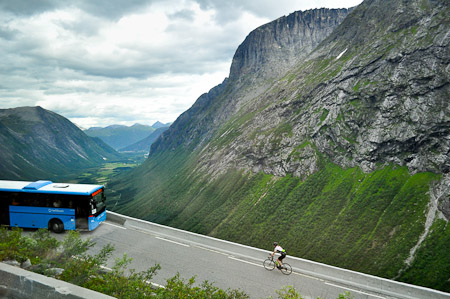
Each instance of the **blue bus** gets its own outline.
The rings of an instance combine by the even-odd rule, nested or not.
[[[65,230],[94,230],[102,222],[106,220],[106,199],[104,193],[104,185],[56,183],[42,180],[33,182],[0,180],[0,224],[13,227],[34,228],[47,228],[57,233],[63,232]]]

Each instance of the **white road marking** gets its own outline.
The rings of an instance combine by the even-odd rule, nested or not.
[[[116,225],[108,222],[104,222],[104,224],[110,225],[118,228],[126,230],[126,228],[122,226]]]
[[[296,275],[302,276],[307,278],[317,280],[323,282],[325,282],[325,280],[312,276],[293,271],[292,273]]]
[[[261,267],[263,267],[262,263],[261,265],[259,264],[247,261],[237,258],[233,257],[234,256],[229,256],[229,258],[237,261],[253,265]]]
[[[151,232],[140,228],[135,226],[130,225],[130,226],[132,229],[141,233],[147,234],[153,236],[157,239],[169,242],[186,247],[190,247],[190,245],[175,241],[161,237]]]
[[[143,229],[142,228],[131,225],[128,226],[131,228],[131,229],[136,231],[142,233],[150,235],[155,236],[155,234],[150,232],[150,231]]]
[[[223,255],[228,256],[229,256],[229,254],[215,250],[204,247],[203,246],[193,245],[193,246],[198,248],[204,250],[212,252]]]
[[[261,267],[265,267],[261,264],[259,264],[247,261],[231,256],[229,256],[229,258],[237,261],[253,265]],[[308,275],[307,275],[293,271],[292,273],[296,275],[302,276],[305,277],[316,280],[324,282],[324,280],[320,279],[319,278]]]
[[[345,287],[330,283],[326,282],[325,284],[339,288],[350,291],[355,292],[372,297],[384,299],[386,299],[386,297],[384,297],[368,293],[353,289]]]
[[[169,242],[183,246],[188,247],[190,247],[190,245],[174,241],[160,237],[156,236],[158,237],[155,237],[155,238],[165,241]]]

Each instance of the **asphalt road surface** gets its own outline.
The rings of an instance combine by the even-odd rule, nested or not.
[[[222,289],[240,289],[253,298],[278,298],[276,290],[280,290],[283,286],[293,286],[306,299],[315,299],[319,297],[325,299],[334,299],[346,291],[350,292],[353,298],[378,299],[388,297],[363,290],[349,288],[332,281],[328,281],[295,271],[290,275],[284,275],[278,270],[268,271],[263,268],[262,261],[269,255],[255,248],[255,254],[251,256],[234,255],[229,251],[203,246],[199,243],[173,236],[130,225],[123,226],[114,222],[107,221],[103,223],[93,232],[81,232],[82,238],[90,238],[97,244],[91,249],[91,253],[96,253],[103,247],[109,243],[116,247],[113,256],[108,263],[108,267],[113,266],[115,258],[121,258],[125,252],[133,260],[129,268],[139,271],[144,271],[158,263],[162,268],[152,280],[154,284],[165,285],[167,279],[172,277],[179,273],[181,278],[186,281],[195,276],[196,284],[200,285],[205,280]],[[289,264],[289,254],[285,260]]]

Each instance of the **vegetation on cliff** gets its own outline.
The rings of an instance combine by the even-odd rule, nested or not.
[[[370,173],[365,173],[358,167],[344,169],[322,158],[321,169],[304,180],[291,176],[279,177],[269,174],[248,172],[237,169],[231,170],[215,179],[197,174],[189,177],[194,171],[195,161],[185,162],[186,155],[176,152],[146,162],[136,170],[141,172],[135,179],[153,182],[148,188],[138,188],[138,181],[114,186],[133,194],[133,200],[126,201],[111,194],[108,208],[147,220],[269,250],[272,240],[280,240],[292,255],[387,278],[393,278],[411,283],[446,291],[450,291],[450,286],[447,281],[450,274],[450,261],[447,256],[448,236],[448,223],[436,215],[431,232],[415,256],[412,265],[407,265],[405,261],[410,257],[411,249],[417,244],[424,230],[426,215],[430,202],[430,184],[439,180],[440,176],[432,173],[409,174],[407,168],[390,165]],[[178,175],[171,176],[174,167],[178,169]],[[145,172],[146,168],[151,168],[152,172]]]

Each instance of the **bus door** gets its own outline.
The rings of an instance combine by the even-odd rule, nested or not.
[[[73,203],[75,210],[76,228],[79,229],[88,229],[88,219],[90,207],[89,206],[89,198],[86,196],[74,196]]]
[[[19,204],[17,200],[18,196],[18,194],[17,193],[9,192],[0,192],[0,225],[10,225],[10,217],[9,206],[12,205],[17,205]]]

